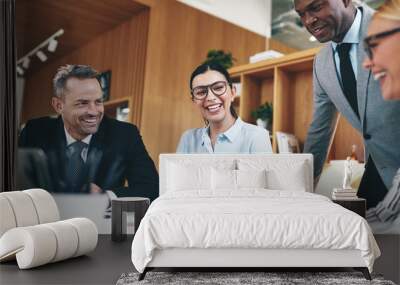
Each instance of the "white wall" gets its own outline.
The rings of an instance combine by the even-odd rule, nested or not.
[[[202,11],[246,29],[254,32],[263,36],[270,37],[271,31],[271,6],[272,8],[271,0],[178,0],[178,1],[193,7]]]

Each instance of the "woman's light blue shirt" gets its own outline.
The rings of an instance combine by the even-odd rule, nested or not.
[[[237,118],[233,126],[223,133],[219,134],[216,141],[213,150],[209,133],[209,127],[191,129],[184,132],[177,148],[177,153],[272,153],[272,148],[269,133],[267,130],[257,126],[243,122],[240,118]]]

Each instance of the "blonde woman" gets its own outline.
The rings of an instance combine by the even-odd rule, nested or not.
[[[367,36],[364,41],[365,49],[368,56],[364,62],[364,67],[370,69],[375,79],[379,81],[382,92],[382,95],[385,100],[400,100],[400,0],[389,0],[384,3],[375,14],[368,30]],[[375,207],[368,210],[367,214],[367,218],[375,232],[386,233],[400,233],[400,168],[393,179],[393,184],[383,200]]]

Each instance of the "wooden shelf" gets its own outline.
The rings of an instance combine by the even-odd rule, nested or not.
[[[104,113],[108,116],[115,119],[119,119],[119,120],[132,123],[132,98],[130,97],[123,97],[121,98],[120,98],[104,102]],[[128,111],[128,113],[124,115],[120,114],[119,116],[119,112],[123,112],[123,108],[124,109]],[[125,116],[126,118],[119,117],[121,116]]]
[[[294,134],[299,140],[299,142],[302,150],[306,137],[308,128],[312,120],[313,106],[313,87],[312,83],[313,71],[313,62],[315,55],[319,52],[320,48],[316,48],[297,52],[278,58],[234,67],[229,70],[230,74],[236,82],[240,81],[242,85],[242,91],[238,101],[235,100],[235,107],[239,109],[239,116],[246,122],[254,123],[255,122],[250,113],[260,105],[266,102],[272,102],[274,110],[273,118],[272,135],[273,148],[276,153],[277,149],[275,137],[275,132],[280,131]],[[352,144],[356,144],[359,148],[363,149],[362,137],[343,118],[338,121],[334,138],[329,154],[329,159],[345,159],[349,152]]]
[[[231,76],[233,77],[248,73],[255,73],[259,71],[265,70],[272,69],[278,66],[284,66],[292,63],[295,64],[301,62],[306,62],[311,60],[311,63],[315,55],[319,52],[320,48],[314,48],[298,52],[292,53],[282,57],[274,59],[266,60],[234,67],[229,70]]]

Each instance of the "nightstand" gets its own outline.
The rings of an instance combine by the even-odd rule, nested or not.
[[[332,200],[333,202],[338,204],[345,208],[350,210],[358,214],[364,218],[365,218],[366,212],[366,200],[362,198],[356,198],[358,199],[348,200],[344,200],[334,199]]]

